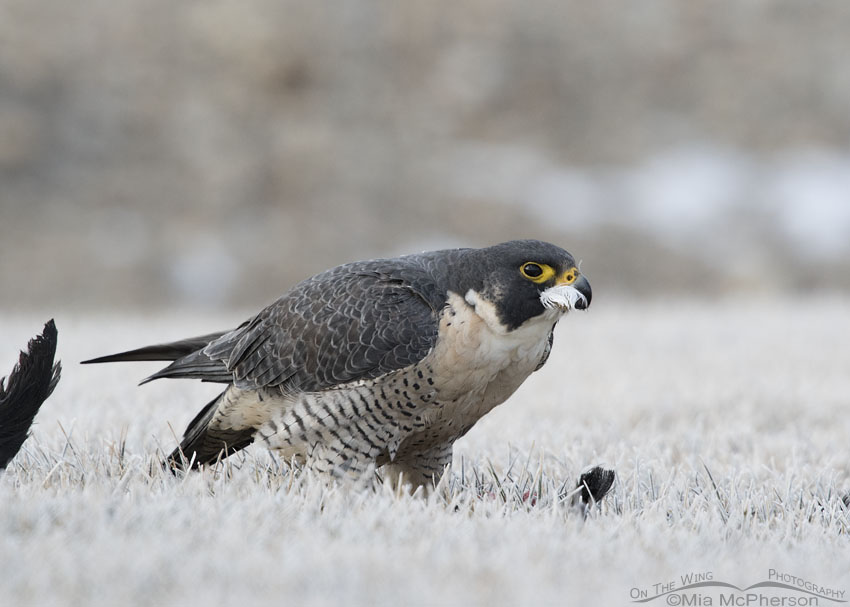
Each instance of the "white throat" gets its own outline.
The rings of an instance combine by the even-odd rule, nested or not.
[[[479,293],[471,289],[464,296],[465,303],[469,305],[477,316],[483,320],[491,332],[501,336],[512,337],[519,341],[529,340],[533,342],[539,339],[548,339],[548,334],[552,326],[563,314],[564,310],[556,306],[546,307],[544,313],[529,319],[520,326],[511,331],[501,320],[494,304],[481,298]]]

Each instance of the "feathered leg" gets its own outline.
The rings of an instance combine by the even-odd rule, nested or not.
[[[183,469],[191,462],[193,469],[205,464],[213,463],[220,458],[224,458],[250,445],[253,441],[257,426],[250,423],[250,413],[244,408],[256,403],[254,398],[248,404],[245,392],[233,387],[229,387],[205,406],[188,425],[178,448],[169,455],[167,462],[172,468]]]

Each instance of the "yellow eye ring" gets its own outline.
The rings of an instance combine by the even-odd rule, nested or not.
[[[555,271],[550,265],[534,262],[527,262],[520,266],[520,273],[526,278],[537,284],[545,283],[555,275]]]

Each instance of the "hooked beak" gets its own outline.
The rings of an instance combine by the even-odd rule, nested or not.
[[[576,309],[584,310],[588,308],[591,302],[592,296],[592,290],[590,285],[586,278],[582,275],[580,275],[572,286],[582,294],[583,298],[577,301],[575,305]]]

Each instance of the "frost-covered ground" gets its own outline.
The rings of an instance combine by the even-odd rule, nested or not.
[[[156,368],[156,363],[80,367],[79,360],[111,351],[236,325],[244,315],[199,316],[180,313],[102,317],[55,313],[64,377],[36,421],[32,436],[0,481],[0,602],[4,605],[164,605],[168,604],[251,605],[433,605],[629,604],[633,587],[650,591],[689,572],[712,572],[712,578],[744,587],[767,579],[769,568],[850,593],[850,517],[840,498],[850,486],[850,299],[796,295],[784,301],[596,300],[591,311],[564,319],[549,364],[456,445],[454,477],[429,499],[326,488],[310,479],[290,477],[265,452],[250,450],[223,469],[177,478],[159,471],[159,459],[216,387],[188,382],[160,382],[137,388],[134,383]],[[618,476],[611,494],[585,518],[565,496],[584,467],[599,462],[615,468]],[[0,315],[0,374],[8,374],[18,351],[50,315]]]

